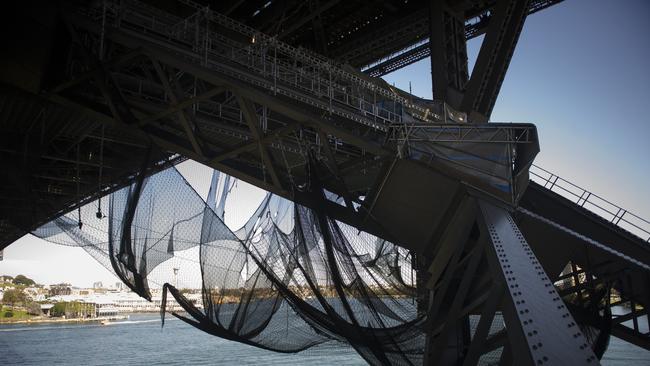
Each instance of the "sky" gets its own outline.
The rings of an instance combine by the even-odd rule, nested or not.
[[[650,0],[567,0],[562,3],[532,15],[527,19],[491,117],[493,122],[528,122],[537,125],[541,149],[535,163],[647,219],[650,215],[650,121],[648,114],[650,101],[650,72],[647,66],[650,62]],[[0,274],[14,275],[22,273],[44,284],[66,282],[85,287],[99,280],[107,284],[117,282],[116,278],[79,248],[61,247],[27,235],[5,249],[4,260],[0,262]],[[429,60],[424,60],[386,76],[386,81],[408,91],[410,81],[414,95],[431,98]],[[207,194],[210,173],[195,163],[186,163],[179,168],[202,195]],[[468,51],[471,67],[479,49],[481,38],[469,42]]]

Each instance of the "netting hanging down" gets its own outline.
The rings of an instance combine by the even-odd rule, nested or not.
[[[331,197],[316,181],[307,183],[316,204],[308,208],[269,193],[240,229],[232,230],[223,222],[229,207],[237,206],[236,179],[214,172],[207,201],[203,200],[175,168],[170,168],[108,195],[109,207],[107,218],[95,218],[93,203],[81,209],[80,220],[84,223],[81,229],[75,213],[63,216],[37,229],[33,234],[59,244],[80,246],[117,275],[130,288],[144,298],[151,299],[151,288],[163,286],[163,316],[165,311],[165,300],[168,291],[186,312],[173,315],[202,330],[220,337],[279,352],[298,352],[319,344],[350,344],[371,364],[421,364],[424,351],[424,318],[417,314],[410,256],[404,249],[335,220],[317,207]],[[196,302],[185,296],[168,270],[160,270],[184,259],[197,266],[195,287],[200,288],[202,301]],[[193,251],[197,260],[189,258]]]

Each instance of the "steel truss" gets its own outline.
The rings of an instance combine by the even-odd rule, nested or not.
[[[374,77],[379,77],[383,76],[431,56],[431,47],[429,41],[425,35],[424,39],[399,51],[392,54],[377,62],[362,66],[363,72]],[[493,15],[487,8],[480,12],[464,23],[464,36],[467,41],[487,33]],[[530,2],[527,15],[530,15],[554,5],[563,0],[535,0]],[[420,33],[425,33],[429,22],[421,25]],[[426,15],[421,14],[420,18],[426,21]]]
[[[81,61],[69,73],[70,80],[64,80],[48,95],[51,100],[85,111],[106,122],[113,120],[145,133],[163,148],[204,163],[284,196],[291,196],[291,182],[297,181],[308,150],[316,150],[333,171],[344,175],[348,172],[365,175],[354,179],[363,182],[344,189],[340,194],[357,200],[375,179],[368,161],[379,162],[395,155],[397,144],[416,150],[419,143],[471,146],[466,143],[494,143],[517,146],[537,143],[534,126],[510,124],[471,126],[465,124],[466,117],[442,104],[421,105],[413,102],[402,92],[337,67],[330,61],[306,51],[291,47],[217,13],[201,8],[183,20],[136,1],[124,1],[119,3],[107,2],[107,6],[82,10],[70,9],[65,16]],[[99,104],[108,105],[108,110],[95,107]]]

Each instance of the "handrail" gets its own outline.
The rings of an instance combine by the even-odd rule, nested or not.
[[[508,123],[468,124],[464,125],[404,123],[405,124],[392,124],[388,141],[423,142],[467,142],[509,144],[528,144],[536,142],[535,127],[531,125],[525,125]]]
[[[560,195],[587,209],[591,212],[607,220],[611,223],[643,239],[646,237],[645,242],[650,242],[650,221],[643,218],[579,186],[562,178],[555,174],[534,164],[529,169],[531,180]]]

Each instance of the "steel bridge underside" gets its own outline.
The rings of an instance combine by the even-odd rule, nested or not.
[[[613,335],[650,350],[650,336],[640,331],[639,322],[646,321],[650,295],[647,284],[650,253],[647,243],[534,182],[515,199],[516,209],[490,188],[474,182],[460,168],[441,159],[415,157],[401,130],[378,130],[378,118],[392,118],[373,109],[370,114],[346,110],[334,114],[327,104],[328,95],[320,103],[295,102],[301,96],[276,93],[201,65],[119,30],[104,33],[107,53],[97,55],[98,24],[71,18],[52,27],[56,45],[70,52],[47,57],[53,66],[29,86],[18,86],[5,77],[0,94],[1,157],[5,167],[0,202],[0,249],[50,219],[128,184],[147,164],[149,175],[187,157],[302,204],[310,201],[290,188],[304,180],[305,151],[315,151],[332,173],[324,180],[327,189],[344,197],[347,205],[329,204],[328,213],[342,221],[398,243],[418,253],[423,268],[417,285],[429,289],[429,298],[422,300],[431,315],[427,362],[476,364],[490,354],[502,364],[532,364],[585,363],[597,361],[576,333],[577,325],[609,322]],[[528,130],[530,125],[491,125],[483,127],[438,127],[433,144],[458,149],[465,144],[512,144],[524,154],[536,153],[536,138],[520,145],[511,139],[513,129]],[[314,42],[337,38],[334,24],[318,18],[345,12],[344,3],[321,1],[312,19],[306,14],[294,29],[278,27],[277,33],[292,44],[318,49]],[[336,56],[346,45],[325,42],[324,54],[360,68],[420,39],[405,31],[404,39],[366,59]],[[224,12],[260,30],[272,29],[274,18],[245,18],[254,2],[231,1]],[[467,19],[486,18],[492,2],[481,2],[485,8],[464,11]],[[393,25],[422,9],[416,3],[386,23]],[[628,304],[630,312],[608,320],[606,316],[609,307]],[[600,301],[604,290],[619,293],[620,302]],[[498,317],[507,326],[495,333],[490,328]],[[473,334],[469,331],[468,317],[480,319]],[[64,68],[71,54],[78,68]],[[360,18],[369,9],[347,12]],[[328,31],[318,28],[318,21],[331,25]],[[314,27],[311,36],[300,27]],[[362,35],[350,35],[349,45]],[[486,142],[486,130],[494,138]],[[558,322],[542,325],[551,318]]]

